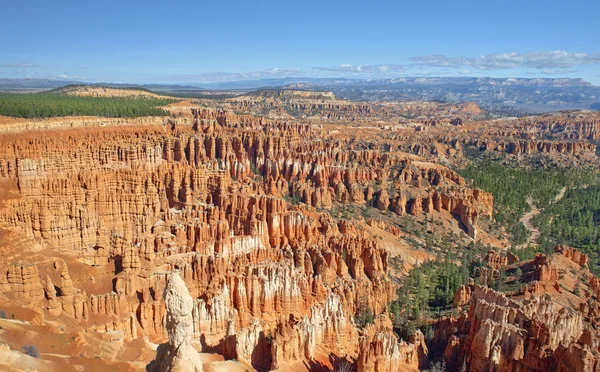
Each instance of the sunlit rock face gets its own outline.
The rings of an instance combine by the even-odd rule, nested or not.
[[[532,260],[512,263],[525,273],[530,281],[524,281],[522,290],[513,298],[487,287],[472,284],[459,288],[454,299],[454,306],[469,308],[458,318],[445,318],[435,336],[446,335],[445,359],[450,367],[466,366],[470,371],[487,370],[507,371],[514,370],[535,371],[539,370],[580,371],[597,371],[600,366],[598,354],[597,329],[599,312],[597,285],[598,279],[587,270],[588,257],[571,247],[559,245],[555,249],[555,254],[548,256],[539,253]],[[502,260],[490,253],[484,263],[500,268],[509,264],[508,260]],[[572,290],[576,286],[581,286],[582,290]],[[579,282],[582,276],[587,279],[583,282]]]
[[[23,132],[0,138],[0,177],[14,190],[14,196],[1,201],[0,227],[17,232],[26,242],[0,260],[0,290],[3,296],[28,309],[39,309],[47,318],[59,323],[67,321],[79,331],[97,334],[119,334],[120,342],[162,344],[156,362],[160,367],[170,363],[196,363],[192,348],[243,362],[262,370],[291,363],[297,359],[314,360],[327,353],[370,365],[372,360],[391,355],[402,364],[418,368],[421,349],[400,343],[388,328],[380,327],[365,336],[354,321],[360,304],[368,306],[376,314],[384,313],[396,294],[396,282],[389,276],[389,251],[367,231],[362,217],[335,218],[327,211],[335,205],[373,206],[385,214],[421,216],[444,212],[474,238],[480,219],[492,217],[493,199],[490,193],[469,187],[460,175],[445,167],[399,151],[382,151],[344,140],[316,140],[316,128],[299,121],[279,121],[209,109],[197,109],[181,117],[109,122],[107,126],[87,118],[83,127],[57,126],[51,133]],[[192,300],[177,291],[182,281]],[[384,354],[362,350],[386,346]],[[347,109],[359,113],[370,111],[366,106]],[[397,235],[398,227],[389,227]]]
[[[164,291],[164,298],[166,309],[166,328],[168,335],[168,342],[159,346],[156,358],[148,367],[147,370],[154,371],[191,372],[199,372],[203,371],[200,356],[191,344],[193,332],[193,320],[192,313],[194,306],[194,302],[188,291],[184,282],[176,271],[169,276],[166,287]]]

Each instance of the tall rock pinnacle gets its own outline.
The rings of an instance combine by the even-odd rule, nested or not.
[[[166,372],[202,372],[202,363],[198,353],[191,344],[191,340],[193,329],[192,311],[194,303],[184,282],[177,272],[173,272],[168,279],[167,285],[164,291],[164,298],[166,306],[167,314],[166,324],[168,336],[168,342],[163,344],[158,347],[156,359],[147,366],[147,371]]]

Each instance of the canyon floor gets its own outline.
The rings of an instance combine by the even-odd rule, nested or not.
[[[237,96],[195,99],[158,95],[147,91],[91,87],[72,87],[56,94],[93,98],[128,97],[170,101],[161,108],[167,115],[130,117],[70,116],[46,118],[0,118],[0,369],[10,371],[355,371],[467,370],[472,371],[599,371],[600,280],[595,274],[595,257],[558,241],[543,240],[535,218],[545,208],[534,194],[524,197],[531,211],[522,204],[506,213],[507,198],[466,176],[490,164],[506,169],[580,171],[583,177],[598,174],[597,147],[600,137],[600,114],[588,110],[505,118],[471,103],[454,104],[412,101],[362,102],[338,99],[333,93],[301,90],[263,90]],[[559,201],[575,187],[570,176],[550,186],[548,206]],[[526,230],[525,240],[515,237],[515,226]]]

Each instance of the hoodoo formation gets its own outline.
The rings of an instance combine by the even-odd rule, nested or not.
[[[535,220],[545,240],[528,244],[518,220],[527,208],[538,207],[538,218],[559,231],[561,218],[556,208],[573,198],[572,192],[594,191],[600,124],[597,112],[572,112],[514,118],[497,117],[476,105],[415,102],[362,102],[338,99],[333,93],[292,90],[260,91],[217,99],[172,99],[164,108],[169,115],[133,118],[63,117],[48,119],[0,118],[0,369],[59,371],[77,370],[160,371],[354,371],[377,372],[433,370],[502,371],[600,371],[598,332],[600,285],[593,256],[564,244],[549,253],[547,247],[560,239]],[[531,183],[531,195],[518,194],[528,181],[512,184],[503,189],[497,185],[524,177],[516,173],[490,181],[480,174],[492,164],[502,164],[503,171],[582,168],[586,173],[556,179],[551,185]],[[134,94],[128,90],[84,87],[67,90],[72,96],[119,97]],[[588,187],[568,183],[581,179]],[[148,100],[164,97],[147,92]]]
[[[158,347],[156,360],[151,363],[147,366],[147,371],[202,372],[202,364],[200,356],[191,344],[193,332],[193,320],[192,313],[194,306],[194,302],[187,289],[184,282],[177,272],[173,272],[168,278],[166,287],[164,291],[164,298],[166,310],[166,328],[168,335],[168,342]]]

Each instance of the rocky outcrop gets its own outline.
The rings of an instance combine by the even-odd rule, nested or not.
[[[360,300],[380,314],[395,296],[395,284],[388,276],[388,252],[352,220],[334,220],[324,209],[341,200],[363,205],[368,199],[365,191],[384,175],[381,170],[389,162],[400,165],[404,160],[368,150],[353,150],[348,143],[307,141],[310,126],[235,115],[224,111],[198,110],[190,117],[174,119],[166,125],[95,127],[62,135],[32,137],[23,133],[0,143],[0,175],[15,182],[20,197],[3,202],[0,212],[0,226],[18,230],[44,248],[44,252],[28,252],[22,262],[12,258],[0,262],[0,290],[3,296],[30,308],[44,309],[47,316],[67,318],[76,328],[92,332],[120,332],[126,342],[144,338],[163,343],[168,335],[168,311],[161,295],[167,286],[167,273],[177,269],[194,300],[191,312],[192,340],[208,352],[215,352],[256,365],[258,360],[288,361],[296,355],[287,344],[272,351],[270,336],[275,340],[295,332],[301,357],[310,359],[323,347],[341,355],[358,355],[357,328],[351,321]],[[461,178],[447,170],[442,170],[456,183]],[[90,271],[90,278],[80,273]]]
[[[120,126],[100,125],[43,133],[23,133],[0,137],[0,176],[16,185],[17,198],[1,201],[0,227],[17,231],[43,249],[12,254],[0,263],[0,296],[27,308],[40,309],[52,321],[68,321],[74,328],[91,333],[120,333],[124,342],[165,342],[169,334],[169,311],[161,294],[168,287],[167,274],[177,269],[192,297],[191,340],[200,349],[243,361],[261,370],[300,359],[309,361],[323,352],[355,359],[362,350],[354,317],[359,306],[368,306],[376,314],[384,313],[396,293],[396,282],[389,276],[387,243],[375,237],[356,215],[331,216],[341,205],[416,215],[443,213],[474,235],[481,218],[492,218],[493,198],[489,193],[469,187],[466,180],[450,169],[396,150],[373,147],[367,142],[328,138],[314,141],[315,127],[302,122],[234,114],[229,110],[195,109],[189,114]],[[399,237],[404,233],[394,224],[369,222]],[[174,358],[173,345],[162,347],[165,361]],[[348,115],[363,114],[368,108],[347,108]],[[332,107],[315,107],[327,111]]]
[[[568,258],[572,261],[577,264],[582,268],[587,269],[588,267],[589,258],[587,254],[582,253],[578,250],[574,248],[564,245],[558,245],[554,248],[555,252],[556,252],[561,254]]]
[[[442,328],[453,327],[458,330],[458,335],[447,336],[445,355],[449,366],[460,366],[464,360],[470,371],[491,370],[503,371],[510,370],[536,371],[541,370],[556,370],[557,366],[564,366],[565,360],[576,359],[571,366],[579,365],[582,369],[574,369],[578,371],[595,370],[590,368],[596,365],[600,359],[584,357],[583,348],[590,354],[590,343],[583,342],[586,327],[581,313],[570,311],[542,298],[532,298],[518,301],[507,298],[504,294],[485,287],[470,285],[459,290],[455,298],[455,304],[460,305],[470,299],[470,306],[465,318],[460,321],[451,319],[449,325]]]
[[[389,267],[388,260],[408,262],[406,248],[423,240],[438,249],[438,232],[462,229],[474,239],[494,237],[479,232],[493,221],[494,198],[442,164],[457,164],[467,147],[515,153],[513,158],[592,159],[597,133],[597,115],[562,114],[489,122],[478,105],[428,102],[391,102],[383,104],[344,101],[327,92],[269,90],[204,104],[221,107],[214,109],[181,101],[169,106],[174,117],[129,119],[75,118],[30,121],[11,120],[0,131],[0,186],[11,185],[10,197],[0,200],[0,301],[35,312],[35,322],[67,326],[77,334],[77,346],[103,344],[105,338],[122,346],[162,344],[154,368],[191,367],[197,361],[195,349],[243,362],[258,370],[284,369],[297,362],[313,367],[330,355],[332,361],[347,359],[366,371],[422,368],[426,348],[419,332],[408,342],[399,341],[385,315],[361,330],[355,316],[366,306],[377,314],[386,314],[400,282],[392,276],[401,270]],[[577,308],[584,320],[542,300],[546,291],[562,291],[566,299],[574,299],[559,283],[565,262],[574,262],[583,278],[588,257],[563,246],[560,258],[541,256],[521,264],[523,281],[531,281],[518,302],[469,283],[458,290],[454,304],[469,311],[446,322],[444,353],[450,362],[467,360],[472,369],[543,369],[570,365],[593,368],[596,347],[594,327],[600,320],[600,280],[590,275]],[[478,271],[484,284],[500,278],[500,270],[517,262],[514,256],[489,252]],[[410,239],[415,221],[430,227],[435,239]],[[455,248],[469,239],[459,233],[460,243],[444,241]],[[242,113],[260,110],[260,116]],[[176,270],[178,279],[168,277]]]
[[[310,315],[299,319],[291,319],[278,327],[274,334],[271,348],[273,359],[271,368],[276,369],[282,362],[300,359],[313,360],[317,355],[318,345],[326,344],[330,346],[336,355],[348,355],[355,356],[359,349],[358,334],[337,295],[330,294],[322,306],[312,306]]]
[[[586,153],[595,154],[596,150],[596,145],[585,142],[546,141],[535,140],[521,141],[490,141],[480,140],[469,144],[473,145],[480,149],[490,151],[497,151],[506,152],[510,154],[521,154],[528,155],[538,153],[577,155]]]
[[[381,186],[383,187],[379,193],[377,201],[377,208],[380,210],[387,210],[390,204],[389,196],[388,193],[386,189],[386,185],[385,184]]]
[[[0,279],[3,287],[14,292],[14,295],[28,302],[33,303],[40,301],[44,295],[44,291],[39,279],[37,267],[35,264],[18,262],[9,265],[7,272]]]
[[[202,363],[198,353],[191,344],[193,329],[192,311],[194,304],[193,300],[188,291],[184,282],[177,272],[170,274],[164,293],[164,297],[166,308],[166,327],[168,335],[168,342],[159,346],[157,353],[156,360],[148,366],[147,371],[198,372],[202,372]]]
[[[484,258],[484,262],[485,262],[487,266],[493,270],[498,270],[504,266],[508,264],[508,257],[502,256],[495,251],[492,250],[488,252]]]
[[[378,316],[374,324],[367,326],[364,333],[361,337],[361,351],[358,357],[357,366],[359,371],[372,372],[388,372],[406,370],[410,368],[416,371],[422,369],[426,364],[427,348],[424,341],[424,336],[419,330],[413,335],[408,343],[398,340],[392,329],[390,320],[384,316]]]
[[[534,275],[534,279],[541,282],[555,282],[559,279],[558,269],[551,264],[551,258],[543,254],[537,253],[533,261]]]
[[[330,120],[345,120],[354,121],[363,118],[370,117],[387,116],[387,112],[374,111],[370,104],[337,99],[333,93],[329,92],[317,92],[283,89],[285,90],[274,90],[264,89],[245,95],[233,98],[228,101],[232,109],[243,111],[270,111],[272,116],[280,116],[282,109],[296,117],[306,117],[308,114],[312,119],[320,118]]]
[[[456,307],[461,307],[467,305],[469,305],[471,301],[472,291],[472,285],[464,285],[460,287],[459,288],[456,293],[453,302],[453,306]]]

